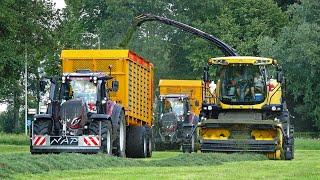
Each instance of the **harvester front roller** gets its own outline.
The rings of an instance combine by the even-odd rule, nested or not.
[[[266,154],[269,159],[284,159],[288,160],[292,159],[291,154],[292,144],[292,140],[288,140],[284,132],[282,127],[274,121],[269,120],[255,121],[244,121],[235,123],[234,121],[222,120],[224,121],[210,119],[207,123],[203,123],[200,134],[201,138],[200,143],[201,148],[201,152],[256,152]],[[291,151],[287,151],[288,148]]]

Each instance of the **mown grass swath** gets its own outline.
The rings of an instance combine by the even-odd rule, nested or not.
[[[24,154],[0,155],[0,178],[10,177],[10,175],[20,173],[29,173],[36,174],[54,170],[69,170],[90,169],[114,167],[162,167],[185,166],[209,166],[220,165],[225,162],[260,160],[264,160],[268,159],[264,155],[258,154],[227,154],[211,153],[203,154],[197,153],[199,154],[180,154],[174,157],[165,159],[147,161],[140,159],[135,159],[112,157],[107,156],[103,154],[94,155],[74,154],[58,154],[36,155]]]

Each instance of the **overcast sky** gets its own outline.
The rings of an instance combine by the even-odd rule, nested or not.
[[[65,7],[66,5],[64,1],[65,0],[53,0],[51,1],[56,3],[56,7],[57,9],[61,9]]]

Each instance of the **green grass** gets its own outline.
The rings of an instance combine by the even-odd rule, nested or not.
[[[319,179],[320,175],[320,151],[316,150],[297,150],[295,160],[289,161],[281,161],[269,160],[263,161],[259,160],[249,161],[237,161],[238,159],[217,163],[214,161],[212,163],[205,163],[205,165],[198,165],[195,163],[190,163],[188,159],[186,165],[184,165],[179,162],[170,166],[155,166],[151,164],[148,166],[137,166],[115,167],[99,168],[79,170],[74,170],[52,171],[39,174],[18,174],[12,177],[18,179],[97,179],[166,179],[246,179]],[[204,161],[201,157],[195,161]],[[225,156],[232,156],[229,158],[233,159],[233,154]],[[171,162],[170,157],[167,161]],[[241,156],[238,153],[237,156]],[[210,162],[212,159],[208,159]]]
[[[130,167],[170,167],[183,166],[187,167],[196,166],[211,166],[220,165],[225,162],[238,161],[266,160],[267,159],[264,155],[258,154],[240,154],[236,153],[234,154],[212,153],[202,153],[184,154],[177,152],[169,152],[169,158],[164,158],[168,152],[154,152],[154,159],[147,161],[140,159],[136,159],[112,157],[107,156],[103,154],[92,155],[76,154],[63,154],[57,155],[53,154],[43,155],[31,155],[26,153],[22,154],[10,154],[10,156],[3,154],[0,155],[0,178],[4,178],[9,177],[13,174],[21,173],[36,174],[49,171],[60,170],[68,170],[91,169],[114,167],[121,167],[125,168]]]
[[[310,139],[299,138],[295,139],[295,147],[296,149],[305,150],[320,150],[320,139]]]
[[[29,136],[27,136],[23,134],[9,134],[1,133],[0,131],[0,144],[21,145],[29,145]]]
[[[24,146],[16,145],[6,145],[0,144],[0,154],[9,153],[24,153],[29,152],[29,146],[23,145]]]
[[[114,179],[186,179],[222,178],[233,179],[237,178],[242,179],[250,178],[251,179],[269,179],[275,177],[278,179],[304,179],[309,178],[313,179],[319,176],[320,168],[320,140],[312,139],[295,139],[296,158],[292,161],[278,161],[266,160],[266,156],[259,154],[241,154],[207,153],[203,154],[199,153],[187,154],[183,154],[179,152],[155,152],[152,158],[142,159],[134,159],[113,157],[109,157],[102,154],[93,155],[75,154],[61,154],[31,155],[29,152],[29,144],[28,137],[21,135],[12,135],[0,134],[0,179],[5,178],[10,178],[27,179],[31,178],[42,179],[46,178],[53,179],[70,179],[74,178],[79,179],[103,179],[106,177]]]

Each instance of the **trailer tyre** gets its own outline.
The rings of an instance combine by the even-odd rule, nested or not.
[[[101,148],[100,150],[108,155],[112,155],[112,133],[111,122],[107,120],[101,120],[103,121],[95,121],[91,122],[90,127],[89,125],[90,135],[99,135],[100,127],[100,122],[101,122]]]
[[[152,140],[153,139],[152,136],[153,135],[152,132],[152,128],[148,127],[150,126],[145,126],[147,134],[147,157],[151,157],[152,155],[152,149],[153,145]]]
[[[135,158],[143,158],[147,157],[147,134],[146,130],[144,126],[130,126],[128,127],[127,142],[127,149],[126,153],[128,157]]]

